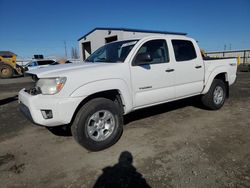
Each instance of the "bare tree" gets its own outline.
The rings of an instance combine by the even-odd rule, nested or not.
[[[78,59],[78,57],[79,59],[78,50],[75,46],[74,50],[75,48],[75,59]]]
[[[74,59],[78,59],[79,58],[77,49],[74,47],[72,47],[71,50],[71,58]]]
[[[71,47],[71,58],[74,59],[75,54],[74,53],[74,49],[75,48]]]

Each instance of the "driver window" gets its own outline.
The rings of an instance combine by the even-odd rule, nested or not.
[[[169,57],[167,45],[165,40],[161,39],[162,40],[152,40],[145,43],[141,46],[137,53],[135,57],[137,57],[140,53],[140,55],[145,54],[146,54],[150,55],[151,59],[152,60],[148,63],[146,64],[152,64],[165,63],[169,62]],[[136,60],[134,59],[135,64],[136,64]]]

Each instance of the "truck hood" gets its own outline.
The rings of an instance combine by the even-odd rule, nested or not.
[[[91,63],[83,62],[85,63],[75,63],[67,64],[55,65],[51,65],[47,67],[32,70],[25,72],[28,74],[33,74],[37,76],[39,78],[54,77],[59,76],[63,76],[68,75],[75,72],[84,71],[90,69],[96,68],[98,69],[102,68],[106,69],[108,67],[115,66],[121,63],[97,63],[99,62]]]
[[[52,65],[47,67],[29,71],[26,73],[35,75],[39,78],[45,78],[66,77],[66,81],[65,85],[63,89],[57,96],[70,96],[73,92],[87,84],[104,81],[111,80],[122,80],[127,83],[129,79],[130,74],[129,67],[126,63],[73,63],[75,64]],[[101,88],[101,85],[97,86]]]

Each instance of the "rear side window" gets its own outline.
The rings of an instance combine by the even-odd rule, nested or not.
[[[187,40],[172,40],[172,44],[174,49],[175,57],[176,61],[180,62],[181,61],[186,61],[194,59],[197,57],[195,49],[192,42]]]

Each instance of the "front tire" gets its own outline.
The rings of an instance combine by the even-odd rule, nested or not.
[[[201,100],[204,106],[212,110],[217,110],[221,108],[224,104],[226,97],[226,87],[225,83],[221,80],[217,79],[214,79],[214,80],[208,92],[209,93],[207,93],[201,97]]]
[[[6,64],[0,64],[0,78],[9,78],[13,77],[13,68],[10,66]]]
[[[118,104],[117,104],[111,100],[104,98],[97,98],[88,102],[83,106],[81,108],[77,114],[73,123],[71,130],[73,136],[78,143],[82,146],[91,151],[97,151],[105,149],[111,146],[117,142],[121,135],[123,130],[123,123],[121,110]]]

